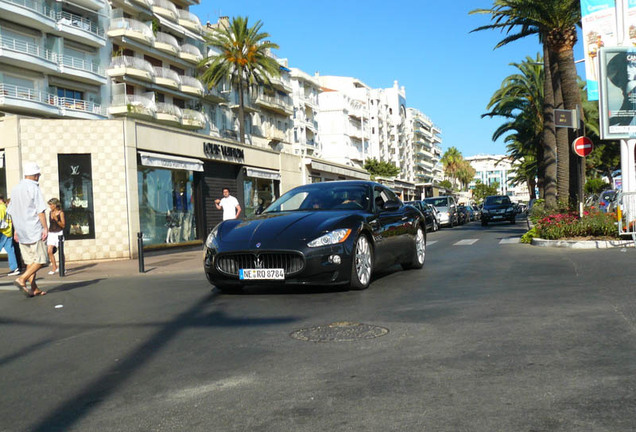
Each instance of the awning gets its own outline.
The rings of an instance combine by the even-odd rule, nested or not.
[[[138,151],[141,158],[141,164],[145,166],[161,167],[163,168],[195,171],[204,172],[203,162],[197,159],[188,158],[177,156],[153,153]]]
[[[281,176],[279,172],[274,170],[271,170],[263,168],[245,167],[245,173],[247,177],[260,178],[274,180],[280,180]]]
[[[370,176],[368,173],[355,170],[348,167],[340,167],[319,162],[315,161],[311,161],[311,168],[319,171],[331,173],[358,179],[369,180]]]

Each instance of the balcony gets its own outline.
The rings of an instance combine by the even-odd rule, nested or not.
[[[155,117],[158,122],[170,125],[176,126],[180,126],[181,124],[182,113],[180,108],[175,105],[167,103],[157,102],[156,107]]]
[[[56,55],[48,49],[42,48],[38,45],[20,40],[0,34],[0,58],[4,62],[24,69],[35,70],[42,72],[47,72],[56,71],[58,68]]]
[[[113,97],[113,100],[109,109],[109,113],[114,116],[126,116],[144,119],[154,119],[156,108],[154,101],[150,98],[142,95],[119,95]]]
[[[173,89],[179,89],[180,79],[178,73],[168,68],[160,67],[153,67],[154,76],[153,81],[155,84]]]
[[[198,111],[190,109],[183,109],[182,112],[181,125],[185,128],[196,130],[204,128],[207,122],[204,114]],[[214,127],[218,131],[219,130]]]
[[[269,95],[265,95],[261,93],[256,96],[255,104],[267,109],[274,111],[278,113],[286,116],[290,116],[293,112],[293,108],[291,103],[278,97]]]
[[[285,75],[280,75],[282,76],[276,76],[270,77],[270,81],[272,86],[279,89],[286,93],[291,93],[292,89],[291,84],[289,77]]]
[[[99,63],[99,59],[90,57],[84,58],[80,58],[68,55],[58,56],[60,73],[66,75],[72,75],[76,80],[86,82],[100,84],[106,84],[107,80],[104,68]]]
[[[181,59],[194,64],[198,64],[203,58],[201,51],[195,46],[190,44],[185,44],[180,46],[180,50],[178,54]]]
[[[204,87],[202,83],[197,79],[193,77],[187,76],[179,76],[180,84],[179,88],[182,92],[197,96],[202,97],[204,93]]]
[[[245,113],[253,113],[258,111],[254,104],[254,96],[245,96],[243,101],[244,105],[243,106]],[[238,93],[234,92],[231,99],[229,102],[230,109],[238,111],[240,107]]]
[[[286,133],[283,131],[275,127],[271,126],[267,127],[265,127],[261,128],[263,134],[266,139],[273,141],[280,141],[282,142],[287,141],[286,138]]]
[[[145,9],[151,10],[151,9],[153,2],[152,0],[130,0],[131,2],[132,3]]]
[[[111,63],[106,73],[111,77],[118,77],[122,78],[125,76],[129,76],[146,81],[153,82],[154,72],[152,65],[145,60],[128,56],[118,56],[112,58]]]
[[[176,23],[178,22],[179,14],[177,9],[173,3],[167,0],[154,0],[151,8],[154,13],[161,16],[166,18]]]
[[[116,18],[111,21],[107,34],[110,38],[119,38],[128,37],[151,47],[155,38],[151,28],[139,21],[126,18]]]
[[[198,34],[202,33],[202,26],[198,17],[192,13],[188,11],[183,9],[178,9],[178,21],[179,25]]]
[[[45,32],[50,32],[56,28],[57,18],[57,14],[54,9],[41,0],[0,0],[0,13],[3,18],[10,21],[19,22],[23,25]]]
[[[85,17],[64,11],[57,12],[57,29],[61,32],[63,32],[65,37],[93,46],[103,47],[106,43],[105,33],[103,29],[97,22]]]
[[[101,105],[89,101],[77,99],[62,98],[55,95],[42,92],[29,88],[0,83],[0,107],[8,111],[33,115],[51,117],[55,118],[66,117],[90,119],[104,119],[105,115]]]
[[[161,32],[157,32],[154,39],[153,43],[153,47],[161,51],[172,55],[177,56],[180,50],[178,41],[175,37],[166,33]]]
[[[230,91],[221,89],[217,86],[211,88],[207,88],[203,83],[204,89],[204,97],[208,100],[212,102],[219,103],[228,102]]]

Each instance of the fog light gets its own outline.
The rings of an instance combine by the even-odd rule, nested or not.
[[[328,259],[329,263],[336,264],[340,264],[341,262],[341,257],[338,255],[330,255]]]

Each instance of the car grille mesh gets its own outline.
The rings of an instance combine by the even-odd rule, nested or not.
[[[218,271],[227,275],[238,276],[240,269],[253,269],[257,268],[266,269],[284,269],[286,275],[291,275],[299,272],[303,269],[304,261],[301,254],[291,252],[286,253],[261,253],[257,254],[251,253],[238,253],[218,255],[216,259],[216,266]]]

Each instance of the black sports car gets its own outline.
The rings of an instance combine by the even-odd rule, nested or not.
[[[204,266],[207,279],[221,291],[240,290],[243,286],[252,284],[343,285],[355,289],[364,289],[369,286],[373,272],[377,269],[399,263],[405,268],[419,269],[424,265],[426,250],[426,230],[422,214],[412,206],[404,205],[390,189],[380,184],[367,181],[335,181],[300,186],[290,190],[265,209],[263,213],[244,220],[226,220],[217,225],[207,237]]]

